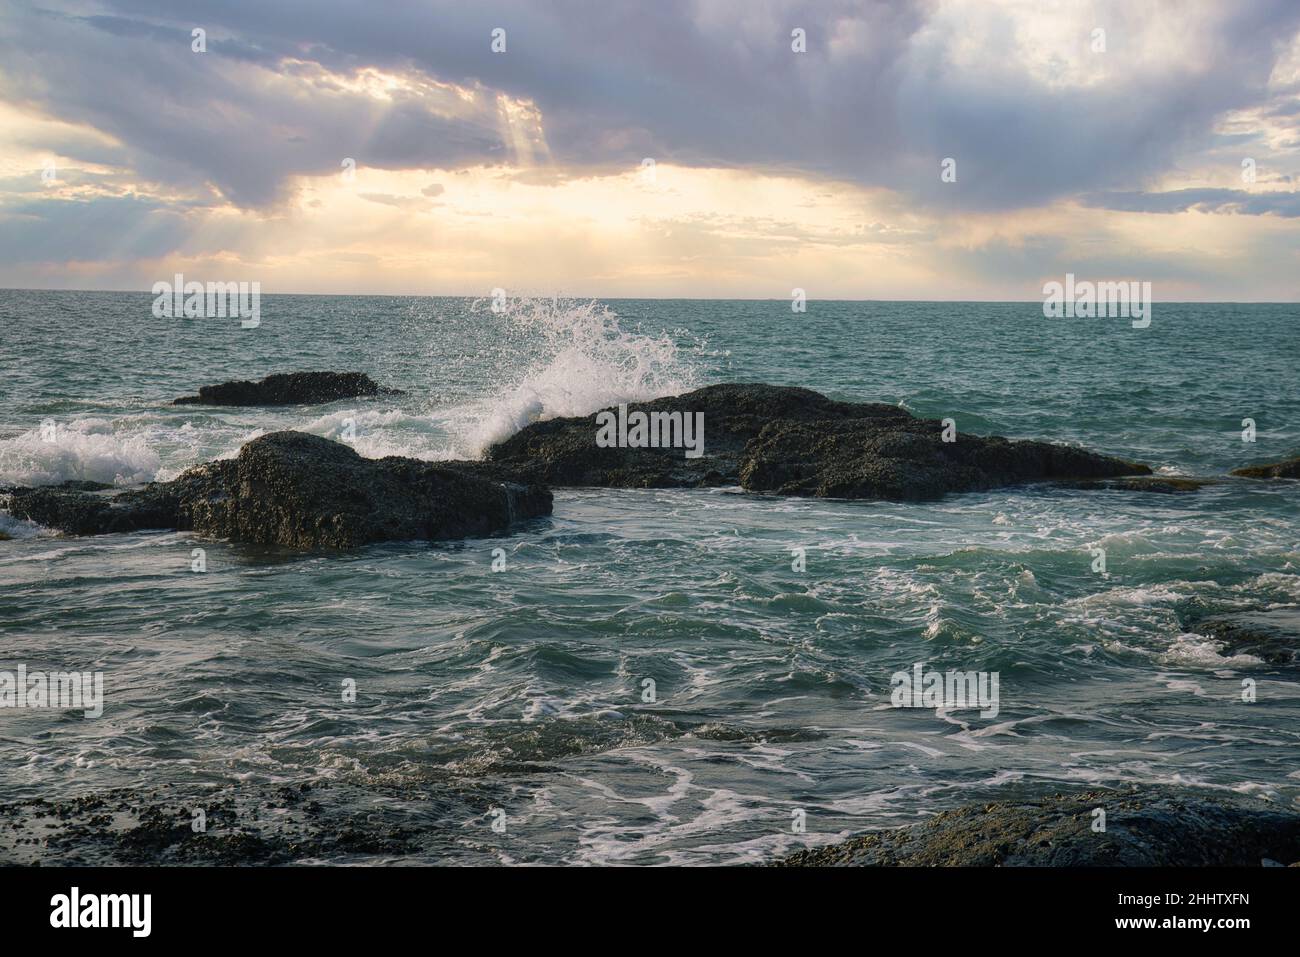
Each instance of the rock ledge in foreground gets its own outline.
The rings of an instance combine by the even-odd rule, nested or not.
[[[1265,859],[1286,865],[1300,861],[1300,812],[1250,798],[1173,788],[1153,787],[1119,790],[1099,790],[1020,801],[1011,800],[956,808],[911,826],[868,833],[837,844],[802,851],[777,862],[775,866],[1043,866],[1072,867],[1101,866],[1260,866]],[[1094,808],[1105,809],[1107,830],[1101,834],[1092,830]]]

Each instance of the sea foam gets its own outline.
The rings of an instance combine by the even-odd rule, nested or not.
[[[150,446],[143,435],[118,436],[104,419],[86,418],[48,428],[37,428],[0,441],[0,484],[31,486],[57,484],[69,480],[85,480],[124,485],[135,484],[153,480],[160,467],[160,457]]]

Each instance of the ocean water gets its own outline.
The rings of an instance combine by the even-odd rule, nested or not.
[[[1,513],[0,666],[104,672],[105,714],[0,710],[0,803],[124,791],[186,807],[231,788],[270,819],[283,786],[316,781],[344,813],[402,821],[418,834],[413,852],[357,851],[334,862],[750,863],[969,802],[1075,786],[1165,782],[1300,801],[1300,685],[1295,672],[1222,650],[1182,624],[1197,612],[1300,604],[1300,483],[1229,480],[1186,495],[1030,487],[906,504],[775,499],[736,490],[556,490],[554,514],[498,538],[449,543],[390,543],[343,554],[293,554],[162,532],[68,539]],[[1297,306],[1157,303],[1147,330],[1120,319],[1044,319],[1039,303],[810,302],[804,315],[782,301],[517,301],[499,315],[484,301],[438,298],[263,296],[259,329],[222,319],[155,320],[149,294],[0,291],[0,484],[47,484],[78,477],[127,484],[172,477],[270,430],[293,428],[351,441],[364,456],[469,457],[529,421],[731,380],[803,385],[843,399],[895,402],[921,415],[954,418],[960,431],[1072,442],[1146,462],[1163,475],[1209,476],[1300,452]],[[405,396],[272,410],[167,405],[205,384],[301,369],[363,370]],[[1000,713],[892,708],[889,677],[914,665],[999,673]],[[207,572],[190,571],[193,548],[206,549]],[[1094,572],[1092,548],[1106,549],[1106,574]],[[1255,419],[1257,440],[1242,442],[1242,419]],[[1256,682],[1257,701],[1241,702],[1244,678]],[[806,571],[791,568],[795,547],[806,549]],[[505,549],[506,570],[491,570],[495,548]]]

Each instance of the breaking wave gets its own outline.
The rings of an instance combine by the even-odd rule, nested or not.
[[[522,363],[498,370],[496,378],[507,384],[495,394],[451,411],[448,429],[458,434],[465,453],[475,456],[536,420],[587,415],[620,402],[642,401],[689,391],[698,386],[701,374],[690,353],[683,351],[669,335],[652,336],[623,329],[616,313],[603,304],[551,298],[523,298],[506,302],[499,315],[526,344]],[[476,302],[475,312],[489,307]]]

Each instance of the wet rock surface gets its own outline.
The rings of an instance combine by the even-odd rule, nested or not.
[[[242,380],[201,387],[198,395],[178,398],[173,401],[173,405],[199,404],[225,406],[244,406],[318,404],[350,398],[401,394],[400,390],[382,388],[367,375],[358,372],[305,371],[301,372],[273,374],[257,382]]]
[[[1217,484],[1219,480],[1211,479],[1168,476],[1141,475],[1104,479],[1094,479],[1062,482],[1069,487],[1087,490],[1095,489],[1173,494],[1186,494],[1196,492],[1205,487]]]
[[[171,492],[169,483],[154,483],[144,489],[108,494],[103,490],[78,488],[76,482],[59,485],[33,488],[16,488],[0,494],[0,506],[8,509],[15,517],[28,520],[69,535],[95,535],[151,529],[178,529],[178,500]]]
[[[490,449],[487,459],[547,485],[618,487],[700,487],[737,484],[750,491],[833,498],[910,500],[934,498],[949,492],[984,490],[1023,482],[1058,479],[1091,479],[1150,474],[1148,467],[1077,448],[1042,442],[957,434],[954,442],[944,442],[942,421],[916,418],[902,408],[885,404],[840,402],[803,388],[752,384],[710,386],[685,395],[628,405],[628,413],[704,415],[704,456],[687,459],[682,448],[598,448],[596,416],[538,421]]]
[[[378,863],[412,854],[433,835],[439,835],[439,819],[449,811],[447,803],[427,796],[417,805],[409,794],[395,794],[358,816],[354,798],[323,782],[306,782],[272,788],[213,788],[203,791],[165,786],[150,791],[122,790],[58,800],[34,799],[0,804],[0,865],[146,865],[275,865],[329,861],[335,863]]]
[[[777,862],[778,866],[1159,866],[1261,866],[1266,859],[1287,864],[1300,861],[1300,812],[1251,798],[1171,788],[1154,787],[1122,790],[1098,790],[1019,801],[1012,800],[967,806],[944,812],[921,823],[901,828],[870,832],[843,842],[802,851]],[[1095,808],[1106,811],[1104,834],[1092,830]]]
[[[0,502],[15,515],[69,534],[82,535],[150,529],[188,530],[235,541],[300,548],[346,548],[383,540],[449,539],[500,533],[516,522],[551,513],[552,495],[544,488],[487,475],[473,463],[430,463],[399,457],[364,459],[347,446],[317,436],[295,432],[277,432],[249,441],[235,459],[215,461],[189,470],[174,480],[116,494],[62,487],[11,490]]]
[[[1244,467],[1232,470],[1231,474],[1235,476],[1254,478],[1279,478],[1300,479],[1300,455],[1283,461],[1255,466]]]

